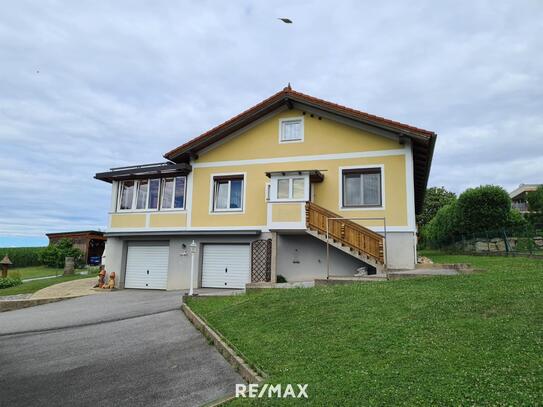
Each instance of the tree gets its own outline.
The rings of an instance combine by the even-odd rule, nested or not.
[[[73,242],[69,239],[62,239],[58,242],[50,245],[44,249],[42,251],[40,255],[42,263],[50,267],[60,268],[64,267],[65,257],[73,257],[75,262],[76,266],[82,266],[83,258],[83,254],[81,250],[73,247]]]
[[[422,211],[417,217],[417,223],[421,228],[430,222],[441,208],[456,201],[456,197],[455,193],[448,191],[443,187],[431,187],[426,190]]]
[[[538,224],[543,223],[543,185],[541,185],[534,191],[528,193],[526,198],[527,200],[529,209],[531,213],[528,216],[529,220],[534,224]]]
[[[488,231],[496,231],[505,227],[509,226],[511,219],[511,200],[508,194],[502,187],[493,185],[485,185],[474,188],[469,188],[460,195],[457,202],[459,226],[460,231],[465,234],[480,233]]]
[[[439,247],[451,244],[459,238],[459,225],[457,201],[455,199],[453,202],[440,208],[432,219],[422,228],[421,233],[423,239],[423,243],[431,247]]]

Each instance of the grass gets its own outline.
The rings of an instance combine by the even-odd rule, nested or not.
[[[63,273],[63,269],[50,268],[46,266],[34,266],[30,267],[26,267],[22,268],[10,269],[7,276],[17,275],[18,274],[24,279],[43,277],[49,276],[62,275]]]
[[[3,289],[0,289],[0,296],[33,293],[43,288],[56,284],[68,281],[97,276],[97,273],[95,269],[91,269],[87,275],[76,274],[71,276],[62,276],[62,270],[60,270],[59,277],[47,279],[30,281],[17,286]],[[21,273],[24,278],[32,278],[24,275]],[[17,269],[16,271],[20,271],[25,269]],[[49,269],[54,271],[56,269]],[[35,268],[39,270],[39,267]]]
[[[469,263],[488,270],[479,274],[406,280],[308,289],[270,290],[265,292],[238,296],[189,299],[189,305],[232,344],[251,363],[269,374],[268,383],[308,383],[309,404],[321,406],[404,405],[539,405],[543,399],[543,346],[543,261],[537,259],[446,255],[428,252],[433,261],[445,263]],[[232,405],[251,403],[262,405],[290,404],[288,400],[274,399],[237,399]]]

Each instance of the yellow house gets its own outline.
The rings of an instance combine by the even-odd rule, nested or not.
[[[416,213],[421,209],[436,138],[435,133],[348,108],[295,91],[289,86],[231,119],[165,154],[166,162],[112,169],[94,177],[112,184],[112,196],[105,255],[106,270],[117,272],[120,287],[159,289],[189,288],[192,262],[194,287],[242,288],[249,282],[275,282],[279,274],[290,282],[305,281],[332,276],[352,276],[358,273],[384,273],[389,269],[411,269],[416,265]]]

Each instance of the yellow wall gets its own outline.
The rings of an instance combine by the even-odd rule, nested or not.
[[[145,227],[146,221],[146,214],[111,214],[111,228],[140,228]]]
[[[397,149],[402,147],[396,141],[364,132],[358,129],[323,118],[319,121],[317,117],[311,118],[309,114],[304,115],[304,143],[279,143],[279,122],[280,118],[297,117],[302,117],[302,112],[294,109],[289,111],[282,112],[239,135],[211,149],[205,153],[201,154],[197,162],[206,162],[279,157],[309,155],[316,155],[338,153]]]
[[[265,184],[270,181],[266,176],[265,172],[276,171],[320,169],[324,175],[324,181],[313,185],[315,189],[315,203],[346,217],[386,217],[388,226],[407,226],[406,182],[405,175],[405,155],[392,156],[285,163],[264,164],[193,169],[194,183],[193,192],[192,227],[229,226],[261,226],[267,224],[267,210],[265,198]],[[384,164],[385,200],[385,210],[357,210],[341,211],[339,207],[339,168],[344,166],[363,165],[379,165]],[[213,173],[246,172],[245,183],[246,188],[245,213],[225,214],[209,214],[210,190],[210,180]],[[368,226],[382,226],[382,222],[360,222]]]
[[[153,213],[155,214],[150,214],[149,225],[151,227],[186,227],[186,213]]]
[[[320,170],[324,175],[324,181],[314,185],[314,202],[344,217],[386,217],[388,227],[408,226],[405,154],[372,157],[265,164],[252,164],[221,166],[212,166],[213,162],[217,162],[329,154],[365,152],[381,150],[402,150],[403,146],[395,141],[326,119],[311,118],[309,114],[304,115],[304,142],[279,144],[279,118],[303,116],[300,111],[292,110],[282,112],[235,137],[218,143],[216,147],[202,153],[194,163],[192,175],[193,179],[192,200],[191,227],[261,227],[267,225],[267,204],[265,198],[265,185],[270,181],[265,172],[297,170]],[[339,167],[378,165],[384,165],[384,193],[385,209],[341,211],[340,206]],[[243,213],[210,213],[210,182],[212,174],[245,173],[245,197]],[[187,225],[187,214],[156,213],[150,215],[150,227],[183,227]],[[112,227],[125,228],[145,227],[145,214],[120,215],[114,214],[111,221]],[[298,220],[287,206],[282,209],[273,209],[273,216],[285,222]],[[365,226],[382,226],[382,221],[362,221]],[[197,167],[201,163],[205,163],[210,167]]]
[[[282,203],[275,203],[272,207],[272,222],[302,222],[300,203],[292,203],[288,204]]]

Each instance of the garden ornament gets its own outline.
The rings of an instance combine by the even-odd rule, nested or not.
[[[109,279],[107,284],[102,287],[104,289],[114,289],[115,287],[115,272],[111,272],[110,274],[109,272]]]
[[[103,287],[105,283],[105,275],[106,273],[105,268],[104,266],[100,266],[100,271],[98,275],[98,284],[93,288],[103,288]]]
[[[0,262],[0,263],[2,270],[2,275],[1,273],[2,278],[6,278],[7,277],[8,269],[9,267],[12,263],[8,256],[9,255],[5,255],[3,259]]]

